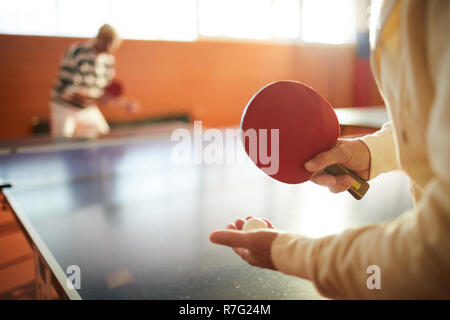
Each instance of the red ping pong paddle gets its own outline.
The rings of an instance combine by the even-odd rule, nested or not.
[[[304,182],[312,178],[312,173],[304,169],[304,164],[319,153],[329,150],[335,145],[340,133],[340,126],[336,115],[330,104],[312,88],[299,82],[293,81],[278,81],[265,86],[254,95],[247,105],[241,119],[241,126],[245,151],[257,166],[273,178],[284,183],[295,184]],[[339,164],[335,164],[325,168],[326,172],[335,176],[346,174],[354,178],[354,183],[348,191],[357,199],[361,199],[369,188],[369,184],[355,173]]]
[[[114,80],[109,84],[109,85],[105,87],[105,95],[107,95],[111,97],[116,98],[122,95],[124,90],[123,91],[123,86],[121,82]]]

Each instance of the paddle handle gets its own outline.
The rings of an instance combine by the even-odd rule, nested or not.
[[[368,190],[370,186],[367,182],[351,170],[350,170],[339,164],[334,164],[323,169],[328,173],[334,176],[345,175],[350,175],[354,180],[353,185],[347,190],[355,199],[360,200]]]

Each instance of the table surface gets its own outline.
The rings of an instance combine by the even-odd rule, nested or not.
[[[209,242],[209,234],[238,218],[250,215],[268,217],[279,229],[297,232],[313,237],[320,237],[370,223],[390,220],[412,206],[409,190],[408,178],[400,172],[385,174],[371,181],[371,188],[362,200],[357,201],[348,193],[334,194],[309,182],[299,185],[289,185],[278,182],[266,176],[243,156],[242,145],[227,145],[225,153],[238,157],[237,163],[212,164],[178,163],[172,153],[177,142],[171,141],[170,137],[173,127],[167,126],[154,132],[112,137],[101,141],[85,141],[66,145],[17,150],[10,154],[0,155],[0,180],[14,185],[4,193],[13,204],[17,215],[59,279],[63,283],[68,265],[78,265],[81,270],[81,288],[74,292],[66,289],[71,298],[96,299],[317,299],[321,298],[309,281],[249,266],[229,249]]]

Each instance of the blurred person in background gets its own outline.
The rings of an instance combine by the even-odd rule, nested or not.
[[[115,72],[115,59],[114,55],[122,42],[115,29],[106,24],[100,28],[96,37],[87,41],[72,44],[66,52],[61,62],[58,76],[51,93],[50,109],[51,113],[51,133],[53,137],[66,137],[95,138],[103,134],[108,134],[110,130],[108,123],[99,109],[98,105],[106,106],[110,104],[122,107],[130,111],[136,111],[139,107],[139,103],[118,95],[111,94],[107,91],[108,86],[122,87],[117,83],[113,83]]]

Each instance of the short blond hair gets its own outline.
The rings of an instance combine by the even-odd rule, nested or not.
[[[118,32],[110,25],[109,24],[105,24],[101,26],[98,31],[97,38],[99,37],[108,36],[113,38],[114,39],[120,39]]]

